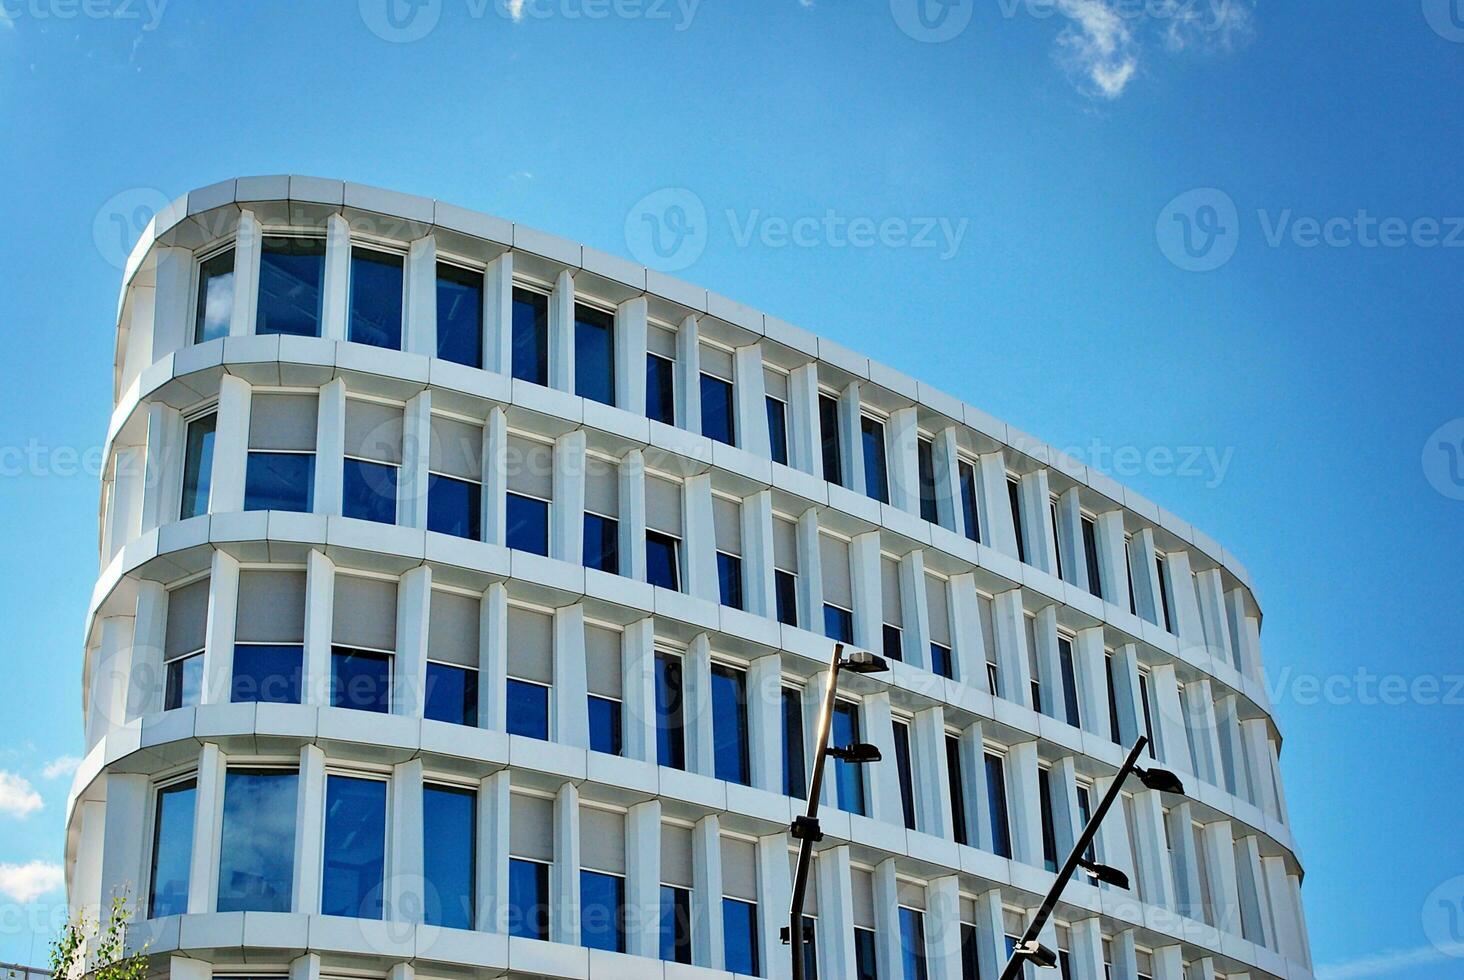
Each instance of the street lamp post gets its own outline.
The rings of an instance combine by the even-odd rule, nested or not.
[[[794,819],[790,828],[791,837],[800,842],[788,926],[782,930],[782,941],[791,946],[793,980],[805,980],[804,959],[803,908],[814,845],[823,839],[817,816],[826,757],[830,755],[849,764],[867,764],[880,761],[881,756],[877,746],[863,742],[832,748],[828,744],[840,670],[858,673],[878,673],[888,670],[888,665],[882,658],[862,650],[844,656],[844,644],[838,643],[834,649],[816,736],[816,746],[805,814]]]
[[[1054,910],[1066,885],[1080,868],[1098,881],[1126,889],[1130,886],[1127,876],[1117,869],[1087,860],[1084,855],[1091,845],[1104,818],[1118,798],[1125,780],[1132,773],[1136,774],[1148,789],[1179,794],[1184,792],[1180,779],[1169,771],[1156,768],[1142,769],[1137,766],[1138,758],[1148,744],[1147,736],[1139,736],[1104,797],[1079,836],[1070,854],[1058,873],[1055,881],[1033,919],[1014,949],[999,980],[1017,980],[1026,961],[1047,969],[1056,965],[1057,957],[1053,951],[1041,945],[1037,938]]]

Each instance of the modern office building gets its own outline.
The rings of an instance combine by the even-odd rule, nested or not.
[[[156,974],[178,978],[705,978],[792,973],[778,936],[791,896],[789,823],[807,792],[813,727],[834,637],[891,658],[891,671],[841,681],[834,740],[874,742],[883,762],[831,770],[807,909],[814,976],[908,980],[992,979],[1130,744],[1148,734],[1158,763],[1183,775],[1183,797],[1127,785],[1093,850],[1132,878],[1132,890],[1075,880],[1044,938],[1072,980],[1302,980],[1311,976],[1296,848],[1289,829],[1260,654],[1261,614],[1246,569],[1214,539],[1115,482],[948,394],[749,307],[593,249],[441,202],[326,179],[259,176],[194,190],[157,216],[130,257],[121,293],[100,522],[100,570],[85,628],[85,755],[69,807],[67,876],[75,909],[127,894]]]

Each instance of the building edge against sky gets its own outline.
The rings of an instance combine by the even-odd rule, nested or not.
[[[1073,978],[1310,977],[1299,856],[1289,828],[1260,653],[1260,611],[1245,567],[1207,535],[1098,473],[951,396],[749,307],[598,251],[442,202],[312,177],[257,177],[197,189],[158,214],[129,259],[120,300],[114,393],[100,515],[100,575],[88,610],[84,680],[86,747],[68,812],[67,888],[74,911],[128,893],[156,972],[189,976],[683,976],[790,973],[777,933],[792,889],[786,825],[802,804],[813,722],[833,637],[891,656],[892,673],[848,681],[834,736],[878,744],[885,762],[833,773],[808,909],[818,976],[991,977],[1137,735],[1186,780],[1183,798],[1135,788],[1105,824],[1094,856],[1130,873],[1131,892],[1074,881],[1045,939]]]

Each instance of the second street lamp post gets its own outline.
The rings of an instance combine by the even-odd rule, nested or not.
[[[1117,773],[1103,799],[1078,838],[1069,856],[1058,872],[1055,881],[1026,931],[1016,945],[1001,975],[1000,980],[1016,980],[1021,974],[1024,963],[1030,961],[1036,966],[1050,968],[1057,964],[1057,955],[1038,941],[1038,937],[1056,906],[1064,889],[1077,870],[1081,868],[1096,880],[1126,889],[1130,886],[1127,876],[1119,870],[1087,860],[1084,856],[1091,845],[1104,818],[1119,796],[1126,778],[1132,773],[1136,774],[1148,789],[1179,794],[1184,792],[1182,782],[1171,772],[1159,768],[1141,769],[1137,766],[1138,758],[1148,744],[1148,737],[1140,736]]]
[[[878,673],[888,670],[888,664],[880,657],[862,650],[844,656],[844,643],[835,645],[816,735],[816,746],[805,814],[796,818],[790,828],[791,837],[800,842],[788,926],[782,930],[782,941],[791,946],[793,980],[805,980],[803,909],[814,844],[823,839],[817,816],[826,757],[831,756],[848,764],[866,764],[880,761],[881,755],[877,747],[866,742],[834,747],[828,746],[840,670],[858,673]]]

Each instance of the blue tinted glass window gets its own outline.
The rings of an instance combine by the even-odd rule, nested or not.
[[[391,666],[392,657],[388,654],[342,647],[335,647],[332,654],[331,697],[333,706],[382,713],[390,711]]]
[[[805,800],[807,794],[805,749],[803,736],[802,697],[800,690],[785,687],[782,692],[783,750],[784,756],[783,789],[784,795]]]
[[[548,296],[528,290],[515,288],[513,292],[512,331],[512,377],[545,386],[548,379]]]
[[[920,508],[922,519],[936,524],[939,520],[938,512],[933,444],[928,440],[920,439],[917,443],[917,461],[920,496]]]
[[[327,778],[321,908],[321,914],[376,919],[381,919],[385,863],[386,781],[332,775]]]
[[[428,482],[428,530],[473,540],[481,540],[481,514],[482,486],[477,483],[429,473]]]
[[[714,665],[712,670],[713,734],[716,778],[746,785],[750,782],[747,729],[746,678],[744,672],[722,665]]]
[[[942,644],[932,642],[930,646],[931,666],[931,671],[942,677],[953,678],[952,652],[950,648]]]
[[[234,250],[229,248],[203,260],[199,266],[193,343],[201,343],[226,336],[229,330],[234,300]]]
[[[356,247],[351,252],[348,340],[394,350],[401,350],[403,301],[403,255]]]
[[[816,919],[805,915],[802,920],[804,977],[808,980],[818,980],[818,968]]]
[[[301,700],[303,665],[303,648],[299,645],[238,644],[234,649],[231,700],[236,703],[254,702],[299,704]]]
[[[901,941],[901,960],[904,980],[927,980],[927,969],[925,959],[925,940],[922,914],[914,909],[900,907],[899,914]]]
[[[507,547],[547,556],[549,533],[549,502],[513,493],[508,493],[506,497]]]
[[[625,943],[623,916],[625,882],[623,877],[581,869],[580,887],[581,945],[590,948],[624,953]]]
[[[657,765],[685,770],[685,747],[683,717],[684,693],[682,660],[678,657],[665,654],[656,654],[655,701],[657,732]]]
[[[230,770],[226,777],[219,849],[218,912],[251,911],[291,912],[296,820],[297,775],[294,771]]]
[[[1102,598],[1100,566],[1097,547],[1095,522],[1087,517],[1082,517],[1081,522],[1085,562],[1088,580],[1088,590],[1092,595]]]
[[[622,753],[622,703],[612,699],[591,695],[588,699],[590,749],[618,756]]]
[[[661,960],[687,964],[692,963],[691,916],[690,890],[662,884],[660,888],[659,947]]]
[[[722,605],[738,609],[744,608],[742,569],[742,559],[738,556],[719,552],[716,556],[719,582],[720,601]]]
[[[1039,795],[1044,866],[1051,872],[1057,869],[1057,854],[1056,831],[1054,821],[1050,771],[1046,769],[1039,769]]]
[[[671,425],[676,425],[674,379],[674,361],[654,354],[648,354],[646,376],[647,418]]]
[[[1076,728],[1080,725],[1080,719],[1073,653],[1071,642],[1066,637],[1059,637],[1058,643],[1060,666],[1062,676],[1065,716],[1068,723]]]
[[[396,524],[397,488],[398,468],[391,465],[349,458],[343,461],[343,516],[388,524]]]
[[[426,669],[426,685],[424,714],[427,719],[476,728],[478,722],[478,671],[460,666],[429,662]]]
[[[549,736],[548,701],[549,690],[545,686],[512,678],[507,680],[507,733],[543,740],[547,740]]]
[[[903,660],[903,632],[900,627],[885,623],[882,628],[882,653],[888,659]]]
[[[1000,857],[1011,858],[1011,846],[1004,771],[1004,763],[1001,757],[987,754],[985,758],[987,781],[988,807],[990,816],[993,845],[993,852]]]
[[[318,337],[320,330],[325,251],[324,239],[265,236],[261,248],[257,313],[255,332],[261,335],[281,334]]]
[[[834,773],[838,808],[847,812],[863,815],[865,811],[863,767],[834,759]],[[841,701],[836,703],[832,720],[831,745],[839,747],[851,745],[860,742],[859,710],[857,704]]]
[[[961,923],[961,946],[962,980],[980,980],[977,933],[975,926],[965,923]]]
[[[735,445],[735,412],[733,386],[730,382],[702,373],[700,381],[702,435],[729,445]]]
[[[475,368],[483,366],[482,349],[483,274],[453,265],[438,263],[436,274],[437,335],[437,357]]]
[[[1025,563],[1027,561],[1020,498],[1020,489],[1018,481],[1008,479],[1008,495],[1019,560]]]
[[[961,761],[959,737],[948,735],[945,740],[947,774],[950,791],[952,823],[954,840],[959,844],[967,844],[969,839],[967,828],[967,821],[963,772]]]
[[[775,570],[775,594],[777,618],[780,623],[796,627],[798,626],[796,577],[793,573],[781,570]]]
[[[724,948],[725,952],[725,969],[731,972],[752,976],[759,975],[759,965],[756,905],[736,899],[723,897]]]
[[[576,304],[575,343],[575,394],[610,406],[615,403],[614,368],[614,314]]]
[[[855,962],[855,980],[878,980],[877,947],[875,934],[872,930],[855,927],[854,932]]]
[[[680,591],[679,574],[678,543],[677,539],[666,534],[648,529],[646,535],[647,583],[676,591]]]
[[[970,463],[961,462],[958,467],[962,510],[965,536],[972,541],[980,541],[981,536],[977,497],[976,473],[974,468]]]
[[[156,796],[148,913],[149,918],[185,914],[187,910],[195,807],[196,785],[193,779],[159,789]]]
[[[313,481],[314,455],[309,453],[293,453],[250,451],[247,456],[244,509],[248,511],[269,510],[309,512],[313,505]]]
[[[769,395],[766,399],[766,410],[768,425],[771,458],[773,462],[786,465],[788,461],[788,443],[786,403]]]
[[[1076,786],[1076,793],[1080,831],[1086,828],[1092,816],[1090,792],[1086,786]],[[1096,861],[1096,853],[1094,845],[1091,842],[1083,855],[1088,861]]]
[[[475,924],[476,818],[476,793],[466,789],[426,785],[423,790],[423,860],[424,892],[423,919],[427,924],[462,929],[473,929]]]
[[[217,419],[216,412],[191,420],[187,427],[180,520],[184,520],[206,513],[209,505],[212,469],[212,457]]]
[[[839,484],[844,483],[842,468],[842,452],[839,429],[839,407],[836,398],[821,394],[819,400],[820,434],[824,480]]]
[[[852,611],[828,604],[824,605],[824,621],[825,635],[830,639],[848,644],[853,644],[853,616]]]
[[[619,574],[618,547],[619,527],[618,520],[587,512],[584,518],[584,565],[610,574]]]
[[[165,710],[194,706],[200,703],[203,668],[203,657],[201,653],[171,661],[167,664],[165,694]]]
[[[916,829],[916,817],[909,731],[908,726],[896,721],[893,725],[894,744],[898,779],[900,788],[903,819],[906,829]]]
[[[861,424],[866,490],[867,496],[888,504],[888,479],[886,463],[884,428],[883,424],[875,419],[863,417]]]
[[[548,888],[549,866],[541,863],[512,857],[510,863],[508,932],[513,936],[544,941],[548,939]]]

